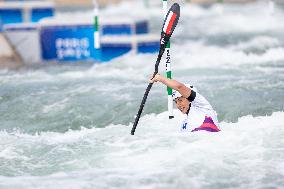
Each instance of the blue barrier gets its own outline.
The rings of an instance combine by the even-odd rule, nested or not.
[[[102,31],[102,35],[131,35],[132,33],[131,29],[131,25],[127,24],[113,25],[115,24],[106,24],[108,25],[101,26]]]
[[[33,8],[31,11],[31,22],[37,22],[43,18],[50,17],[52,17],[54,14],[54,9],[52,8]]]
[[[132,48],[131,44],[115,44],[107,43],[103,43],[101,44],[102,52],[101,61],[106,62],[104,61],[109,61],[114,58],[118,57],[130,51]]]
[[[138,52],[141,53],[154,53],[158,51],[160,47],[160,43],[158,38],[157,41],[153,42],[142,42],[138,43]]]
[[[140,21],[135,24],[135,28],[136,34],[145,34],[149,32],[148,23],[147,21]]]
[[[113,29],[111,35],[101,35],[101,49],[94,49],[94,28],[92,24],[67,24],[69,23],[57,24],[44,23],[36,24],[11,24],[4,26],[4,31],[11,42],[19,47],[18,52],[21,56],[25,57],[25,50],[29,44],[24,41],[29,41],[29,43],[34,43],[34,49],[29,56],[39,61],[52,61],[63,62],[72,61],[70,62],[81,61],[102,62],[109,61],[126,53],[132,50],[137,53],[153,53],[159,51],[159,36],[152,36],[144,32],[148,32],[148,26],[147,21],[137,21],[139,22],[121,23],[114,23],[111,27],[116,29],[115,31],[116,35],[114,35]],[[101,28],[110,28],[108,24],[106,27],[103,23]],[[28,59],[26,60],[30,61],[32,60]],[[133,32],[136,34],[131,34]]]
[[[106,62],[104,61],[109,61],[131,51],[133,48],[131,43],[103,43],[101,44],[102,50],[101,61]],[[137,53],[154,53],[158,51],[160,46],[159,40],[152,42],[138,42],[137,45]]]
[[[30,2],[18,2],[12,1],[10,2],[5,2],[0,4],[0,21],[2,24],[2,26],[6,24],[16,23],[31,22],[38,22],[40,19],[48,17],[52,17],[54,14],[54,6],[52,3],[46,2],[38,2],[34,1]],[[0,25],[0,30],[2,30],[1,23]]]
[[[148,26],[148,22],[145,20],[141,20],[143,21],[139,21],[134,24],[134,27],[131,26],[133,25],[129,23],[125,24],[105,24],[101,26],[102,34],[103,35],[125,35],[140,34],[144,34],[149,32]]]
[[[16,23],[20,23],[23,22],[22,10],[20,9],[13,9],[9,8],[11,9],[0,9],[0,15],[2,24]]]

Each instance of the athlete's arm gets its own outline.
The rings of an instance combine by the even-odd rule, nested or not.
[[[182,83],[178,81],[164,77],[159,74],[156,74],[154,78],[150,79],[150,81],[148,82],[152,83],[156,82],[160,82],[173,89],[178,91],[183,97],[188,98],[191,94],[191,89],[187,87]]]

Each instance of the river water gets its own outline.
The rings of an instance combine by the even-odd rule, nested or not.
[[[167,112],[167,96],[165,87],[160,84],[155,84],[150,93],[134,137],[129,134],[147,84],[148,77],[153,71],[157,54],[128,54],[104,64],[89,65],[83,62],[77,65],[73,64],[49,65],[44,62],[42,66],[32,67],[24,67],[17,70],[0,70],[0,187],[9,189],[18,188],[61,188],[72,189],[87,188],[106,189],[117,188],[126,189],[139,188],[143,189],[234,188],[284,188],[284,182],[284,44],[284,9],[276,5],[272,11],[266,3],[255,3],[244,5],[218,5],[203,7],[182,4],[180,21],[172,38],[171,49],[171,59],[174,78],[180,81],[193,84],[211,103],[217,112],[222,132],[216,133],[199,132],[191,133],[178,133],[179,126],[184,116],[175,109],[175,119],[169,120]],[[160,33],[161,25],[161,11],[159,7],[145,9],[138,3],[119,5],[102,10],[104,14],[141,15],[149,18],[152,32]],[[164,73],[165,63],[160,64],[160,74]]]

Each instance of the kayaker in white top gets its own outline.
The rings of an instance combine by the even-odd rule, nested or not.
[[[194,87],[188,84],[184,84],[178,81],[164,77],[157,73],[154,78],[150,79],[149,83],[160,82],[169,87],[173,89],[173,98],[175,103],[177,107],[182,113],[187,115],[186,119],[183,122],[180,128],[182,132],[189,131],[193,132],[202,130],[212,132],[217,132],[221,130],[218,127],[219,123],[218,122],[217,115],[216,113],[208,101],[201,95],[197,91]]]

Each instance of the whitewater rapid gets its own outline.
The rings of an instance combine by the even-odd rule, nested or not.
[[[167,121],[167,113],[146,115],[142,117],[135,136],[128,135],[132,125],[110,125],[105,128],[82,129],[78,131],[69,131],[64,133],[48,132],[38,135],[21,134],[16,131],[12,133],[0,131],[1,143],[1,148],[0,158],[6,160],[1,166],[1,172],[5,171],[5,175],[0,177],[1,188],[53,188],[54,186],[63,188],[189,188],[277,188],[283,185],[284,164],[283,159],[283,147],[284,141],[282,136],[284,132],[283,125],[284,112],[277,112],[269,116],[256,117],[248,116],[240,118],[237,123],[228,123],[222,122],[220,126],[222,131],[218,133],[199,132],[195,133],[179,133],[176,120]],[[18,162],[12,167],[5,167],[5,165],[14,162]]]
[[[217,133],[197,132],[193,133],[179,133],[179,127],[184,117],[175,109],[175,119],[169,120],[166,110],[167,106],[166,88],[160,84],[155,84],[152,88],[134,136],[130,135],[132,125],[150,76],[153,72],[156,54],[141,54],[135,55],[130,53],[104,64],[64,64],[58,65],[45,63],[36,67],[24,67],[17,70],[0,70],[0,189],[21,188],[25,189],[36,188],[64,188],[68,189],[91,188],[102,189],[121,188],[126,189],[139,188],[143,189],[196,188],[283,188],[284,184],[284,124],[284,39],[283,8],[276,4],[272,13],[265,2],[257,2],[244,5],[216,5],[205,7],[181,4],[181,20],[171,40],[171,54],[173,77],[180,81],[193,84],[202,95],[206,97],[217,111],[220,124],[221,132]],[[161,7],[155,6],[148,9],[142,8],[141,3],[130,2],[106,8],[101,11],[102,15],[118,14],[126,16],[137,15],[150,18],[151,31],[160,33],[161,16]],[[160,64],[160,74],[165,73],[164,63]]]

